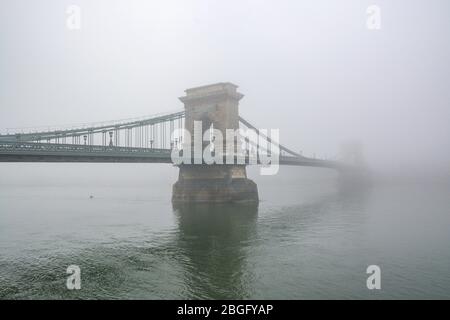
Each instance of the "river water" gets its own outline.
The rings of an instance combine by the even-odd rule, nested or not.
[[[249,169],[249,176],[257,182],[261,200],[258,206],[240,205],[202,205],[174,208],[171,203],[171,187],[177,177],[177,169],[168,165],[82,164],[0,164],[0,298],[7,299],[94,299],[98,298],[113,299],[199,299],[381,299],[450,298],[450,181],[379,181],[369,188],[351,188],[340,184],[336,173],[326,169],[283,167],[278,175],[269,177],[260,176],[256,168]],[[381,290],[368,290],[366,284],[368,265],[378,265],[381,270]],[[66,286],[68,265],[78,265],[81,271],[81,290],[68,290]]]

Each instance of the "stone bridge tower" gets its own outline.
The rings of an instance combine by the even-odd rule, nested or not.
[[[256,184],[247,178],[245,165],[211,164],[181,164],[178,181],[174,184],[172,198],[173,202],[258,202],[258,192]],[[226,129],[239,129],[239,102],[243,95],[237,91],[237,86],[231,83],[218,83],[184,90],[187,94],[179,99],[185,104],[185,128],[191,135],[191,141],[194,142],[194,121],[202,121],[202,134],[212,126],[221,132],[225,140],[226,134]]]

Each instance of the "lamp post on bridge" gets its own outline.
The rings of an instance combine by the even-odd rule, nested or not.
[[[110,131],[109,133],[110,139],[109,146],[112,147],[113,145],[113,131]]]

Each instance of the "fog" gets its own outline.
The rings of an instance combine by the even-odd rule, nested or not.
[[[0,15],[0,129],[47,126],[93,122],[129,118],[183,109],[179,99],[187,88],[218,82],[234,82],[245,96],[240,103],[240,114],[260,128],[279,128],[281,143],[308,156],[334,158],[343,142],[357,140],[363,144],[366,158],[372,168],[389,172],[450,173],[450,69],[449,20],[450,5],[449,1],[366,1],[362,0],[332,1],[171,1],[117,1],[43,0],[39,1],[3,0]],[[67,7],[73,4],[81,7],[81,30],[67,29]],[[367,29],[367,6],[377,4],[381,10],[381,30]]]

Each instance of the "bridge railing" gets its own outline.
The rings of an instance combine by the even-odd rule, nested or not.
[[[93,152],[107,153],[108,152],[115,153],[134,154],[132,153],[157,154],[166,155],[170,153],[171,149],[144,148],[128,147],[103,146],[95,145],[85,145],[63,144],[34,143],[34,142],[12,142],[4,141],[0,143],[0,153],[11,152],[60,152],[64,153]]]

